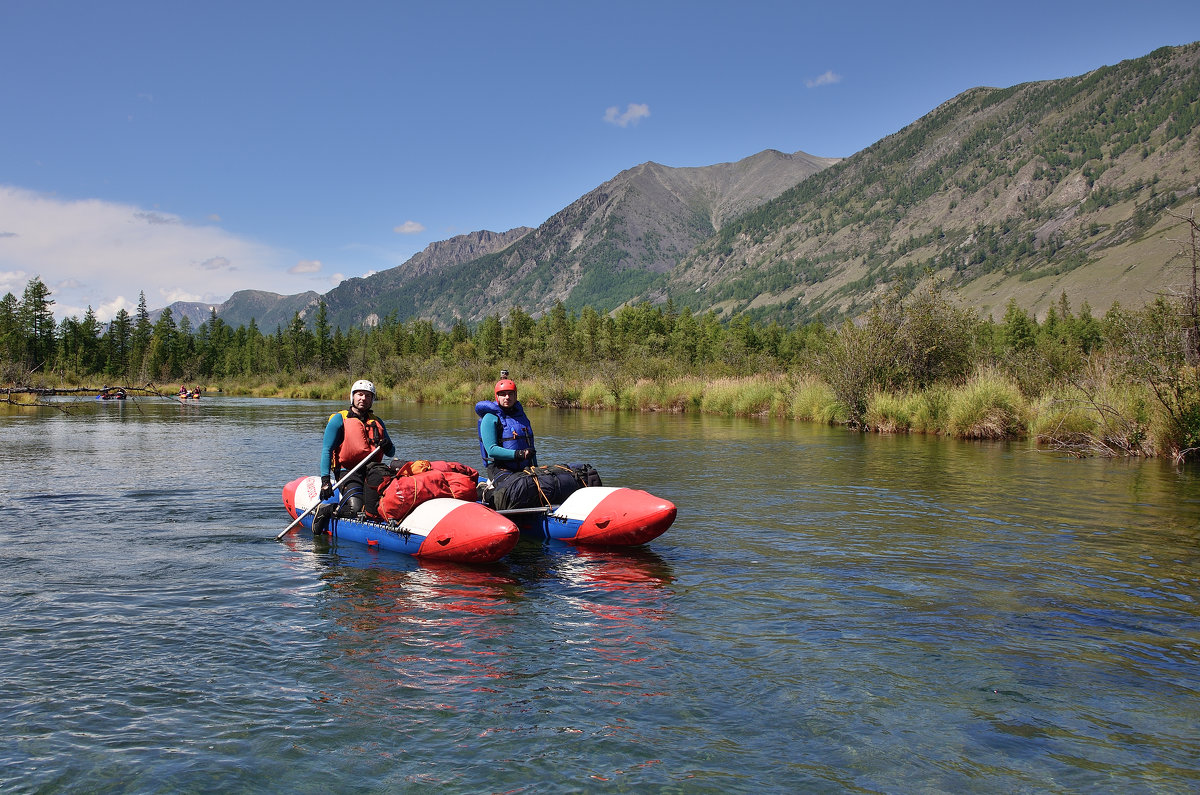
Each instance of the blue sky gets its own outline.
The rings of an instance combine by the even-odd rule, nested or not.
[[[963,90],[1069,76],[1200,38],[1200,2],[1172,2],[832,3],[611,0],[602,3],[447,0],[436,2],[93,2],[0,0],[0,292],[18,296],[35,275],[50,287],[59,318],[93,308],[102,320],[135,307],[141,290],[151,310],[178,300],[220,302],[239,289],[325,293],[341,280],[397,266],[432,242],[470,231],[533,227],[621,171],[647,161],[685,168],[738,160],[765,149],[845,157],[900,129]]]

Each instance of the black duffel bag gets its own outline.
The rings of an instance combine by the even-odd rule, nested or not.
[[[582,486],[600,485],[599,474],[589,465],[557,465],[530,467],[518,472],[500,474],[493,481],[492,502],[497,510],[553,506],[559,504]]]

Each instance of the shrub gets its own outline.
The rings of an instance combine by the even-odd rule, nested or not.
[[[934,385],[915,395],[915,404],[912,410],[912,430],[917,432],[934,433],[940,433],[945,431],[947,427],[947,421],[951,399],[951,392],[948,387]]]
[[[579,404],[582,408],[597,409],[611,409],[616,408],[617,400],[608,384],[597,381],[591,381],[583,386],[579,394]]]
[[[1176,371],[1175,375],[1157,390],[1157,395],[1162,405],[1154,425],[1154,435],[1160,449],[1169,451],[1176,462],[1195,457],[1200,450],[1200,367],[1183,366]]]
[[[1083,450],[1093,449],[1102,436],[1096,411],[1092,405],[1080,397],[1071,399],[1043,397],[1033,409],[1030,424],[1030,431],[1038,443],[1066,449],[1079,448]]]
[[[864,418],[864,424],[873,430],[884,433],[905,433],[911,430],[913,410],[916,399],[910,394],[877,393],[868,401],[868,405]]]
[[[761,378],[720,379],[708,385],[701,400],[701,408],[704,412],[741,416],[756,415],[768,413],[773,403],[774,387],[770,382]]]
[[[967,384],[952,392],[947,414],[947,428],[949,433],[959,438],[978,439],[1003,439],[1019,437],[1025,427],[1022,418],[1026,411],[1024,400],[1016,384],[993,370],[987,369],[977,372]]]
[[[830,385],[815,377],[807,376],[801,378],[798,384],[792,387],[792,395],[789,412],[790,416],[797,420],[828,423],[836,422],[844,413]]]

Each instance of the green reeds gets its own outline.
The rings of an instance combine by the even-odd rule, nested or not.
[[[810,375],[804,375],[792,388],[787,415],[796,420],[825,424],[834,424],[846,421],[846,408],[839,403],[831,387],[821,379]]]
[[[707,384],[700,402],[700,408],[703,412],[739,416],[756,416],[769,414],[773,405],[778,383],[763,376],[753,376],[742,378],[719,378]]]
[[[1025,431],[1028,408],[1024,398],[1015,382],[994,370],[981,368],[964,386],[952,391],[946,413],[946,429],[949,434],[963,439],[1010,439],[1022,436]]]

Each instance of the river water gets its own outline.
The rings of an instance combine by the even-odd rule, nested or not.
[[[449,791],[454,792],[1193,792],[1200,789],[1200,477],[1160,461],[1075,460],[1017,445],[871,435],[780,421],[690,416],[531,411],[544,461],[591,461],[609,484],[642,487],[679,505],[675,526],[648,546],[624,552],[572,550],[524,540],[508,558],[492,566],[428,565],[406,557],[317,543],[303,530],[273,542],[288,522],[279,491],[288,479],[315,472],[324,420],[339,403],[211,397],[195,401],[69,402],[70,411],[0,408],[0,515],[5,533],[0,592],[0,790],[7,792]],[[379,403],[402,457],[477,461],[471,408]]]

